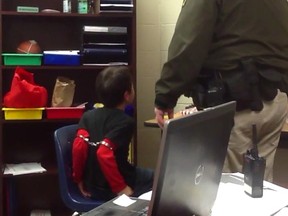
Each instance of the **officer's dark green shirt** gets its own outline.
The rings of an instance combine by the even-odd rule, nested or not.
[[[175,106],[178,98],[181,95],[190,87],[202,68],[228,71],[237,67],[241,58],[246,57],[253,57],[258,63],[280,69],[288,72],[288,4],[287,0],[185,0],[178,19],[173,37],[168,50],[168,59],[163,68],[160,79],[156,83],[155,90],[156,96],[155,105],[164,108],[171,108]]]

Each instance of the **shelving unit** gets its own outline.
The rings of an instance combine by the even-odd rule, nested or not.
[[[62,216],[71,215],[71,211],[65,207],[60,197],[53,137],[55,129],[68,124],[77,123],[79,119],[60,119],[50,120],[45,118],[45,112],[42,120],[4,120],[4,114],[1,110],[0,119],[0,166],[3,170],[0,174],[0,216],[28,216],[33,209],[49,209],[53,216]],[[135,13],[136,1],[132,2],[135,6],[131,12],[101,12],[97,14],[77,14],[77,0],[72,0],[72,13],[22,13],[16,12],[17,6],[28,6],[39,7],[39,11],[46,8],[62,11],[62,0],[2,0],[0,4],[0,49],[1,53],[15,52],[18,45],[23,41],[32,39],[37,41],[42,50],[80,50],[82,41],[81,35],[84,25],[111,26],[122,26],[127,27],[127,36],[128,64],[133,74],[135,89],[136,85],[136,17]],[[65,76],[75,80],[76,86],[74,98],[74,103],[79,104],[85,102],[97,103],[97,98],[94,92],[94,85],[97,74],[106,66],[21,66],[28,71],[34,73],[35,82],[48,90],[48,106],[50,106],[54,86],[57,76]],[[41,162],[42,166],[48,170],[44,173],[21,175],[22,176],[3,175],[4,168],[6,163],[22,163],[25,162]],[[5,66],[1,57],[0,64],[0,99],[2,103],[4,95],[9,91],[11,82],[16,66]],[[133,143],[133,152],[136,152],[137,140],[135,136]],[[134,156],[133,161],[137,161]]]

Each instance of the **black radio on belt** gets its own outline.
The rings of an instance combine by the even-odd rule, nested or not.
[[[257,138],[256,125],[252,125],[253,133],[253,148],[247,151],[244,155],[243,171],[244,175],[244,191],[252,197],[255,198],[259,198],[263,196],[263,186],[264,174],[266,165],[266,161],[263,157],[259,157],[258,153],[257,142]]]

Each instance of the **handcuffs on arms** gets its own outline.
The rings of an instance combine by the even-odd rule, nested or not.
[[[97,143],[89,141],[89,138],[85,137],[82,135],[78,135],[78,137],[82,139],[88,144],[92,146],[98,147],[96,146],[101,145],[103,145],[107,147],[112,151],[113,151],[113,149],[111,145],[105,141],[103,140],[99,142],[95,142]]]

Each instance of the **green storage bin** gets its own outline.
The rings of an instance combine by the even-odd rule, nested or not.
[[[37,66],[41,65],[42,58],[43,54],[28,54],[10,53],[3,53],[2,55],[4,59],[4,65],[20,65],[33,66]]]

